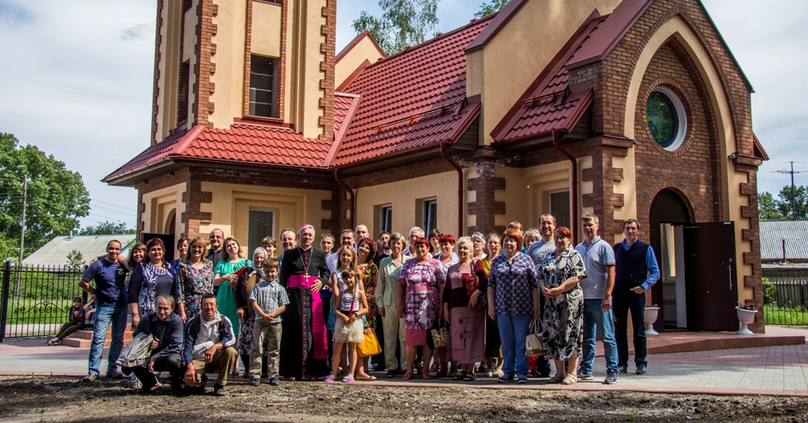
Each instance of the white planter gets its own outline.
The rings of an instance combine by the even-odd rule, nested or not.
[[[654,306],[645,307],[644,315],[645,331],[645,335],[659,335],[657,331],[654,330],[653,325],[656,321],[658,317],[659,307]]]
[[[736,333],[740,335],[752,335],[753,333],[748,328],[748,324],[754,322],[755,316],[758,310],[748,310],[735,306],[738,320],[741,322],[742,326]]]

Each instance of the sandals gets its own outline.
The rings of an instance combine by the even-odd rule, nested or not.
[[[397,373],[397,371],[393,369],[389,369],[391,370],[388,370],[385,376],[385,378],[393,378]]]
[[[353,378],[349,376],[345,376],[342,380],[343,383],[351,383],[355,381],[354,378]]]
[[[402,378],[404,380],[409,380],[413,378],[413,373],[411,370],[407,370],[404,374]]]
[[[422,372],[422,377],[424,380],[428,380],[432,378],[430,375],[430,374],[429,370],[425,368]]]
[[[476,379],[476,375],[474,373],[470,372],[466,372],[463,378],[464,381],[473,381]]]
[[[567,374],[566,376],[561,383],[564,385],[572,385],[576,384],[578,380],[576,375],[572,374]]]
[[[370,376],[364,377],[357,377],[356,380],[361,381],[374,381],[378,379],[374,376],[368,375]]]
[[[567,374],[563,374],[557,373],[556,374],[546,382],[549,384],[560,384],[565,379],[566,375]]]
[[[463,380],[465,375],[462,371],[458,371],[453,377],[453,380],[459,381]]]
[[[333,376],[329,375],[323,381],[327,383],[335,382]],[[260,379],[259,380],[260,382]]]
[[[440,371],[435,374],[436,379],[437,378],[443,378],[448,376],[448,375],[447,371],[443,370]]]

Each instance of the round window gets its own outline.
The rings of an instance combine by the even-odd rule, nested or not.
[[[686,122],[686,116],[683,104],[677,95],[670,89],[663,86],[659,86],[653,90],[649,96],[646,107],[646,118],[649,130],[655,142],[667,151],[673,151],[679,148],[684,140],[687,125]]]

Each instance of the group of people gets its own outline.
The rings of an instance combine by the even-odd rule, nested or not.
[[[173,390],[204,389],[205,373],[219,373],[213,393],[224,396],[229,373],[238,374],[238,356],[243,362],[244,376],[257,386],[263,376],[276,386],[280,379],[341,381],[374,380],[370,370],[386,369],[387,379],[403,373],[402,379],[448,377],[472,382],[480,371],[503,382],[526,383],[529,375],[550,377],[549,359],[555,362],[555,373],[548,383],[575,384],[579,380],[591,380],[597,332],[604,344],[607,372],[604,383],[615,383],[628,364],[627,315],[632,313],[636,374],[646,373],[643,315],[646,291],[660,278],[652,247],[638,239],[639,223],[632,218],[624,222],[624,240],[612,246],[598,236],[599,217],[586,213],[581,221],[584,240],[575,247],[569,228],[557,227],[553,215],[543,214],[538,229],[524,230],[518,222],[512,222],[502,235],[477,233],[457,239],[436,229],[427,233],[414,226],[407,235],[384,232],[372,240],[365,225],[341,231],[339,239],[324,233],[315,248],[315,229],[310,225],[280,231],[280,249],[274,239],[267,236],[249,259],[243,258],[238,241],[215,228],[209,236],[210,244],[201,237],[180,240],[176,246],[182,257],[168,264],[162,240],[156,239],[134,246],[127,260],[120,259],[120,242],[110,241],[105,256],[89,265],[79,285],[96,298],[97,308],[87,381],[98,379],[103,341],[111,323],[113,333],[106,376],[116,378],[131,373],[142,391],[148,391],[158,384],[155,371],[169,371]],[[356,350],[372,332],[379,337],[383,352],[375,357],[360,357]],[[543,357],[527,357],[525,339],[532,331],[541,335]],[[121,356],[126,313],[131,313],[135,338]]]

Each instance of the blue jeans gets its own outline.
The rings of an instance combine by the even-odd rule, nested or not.
[[[88,374],[100,375],[99,369],[102,357],[104,343],[110,324],[112,325],[112,333],[108,361],[108,371],[113,371],[117,370],[116,362],[119,356],[123,346],[123,340],[125,328],[127,321],[127,305],[104,305],[97,307],[95,315],[96,319],[93,328],[93,336],[89,356],[89,369]]]
[[[515,374],[521,377],[527,377],[529,369],[528,359],[526,355],[526,339],[532,318],[532,316],[513,316],[497,315],[497,322],[501,341],[503,360],[503,372],[506,377],[512,378]]]
[[[579,375],[584,374],[591,374],[596,352],[596,343],[595,328],[600,336],[604,346],[604,353],[606,361],[608,373],[618,373],[618,357],[613,320],[611,309],[606,312],[601,311],[602,300],[592,299],[585,299],[584,304],[583,327],[583,357],[580,364]]]

